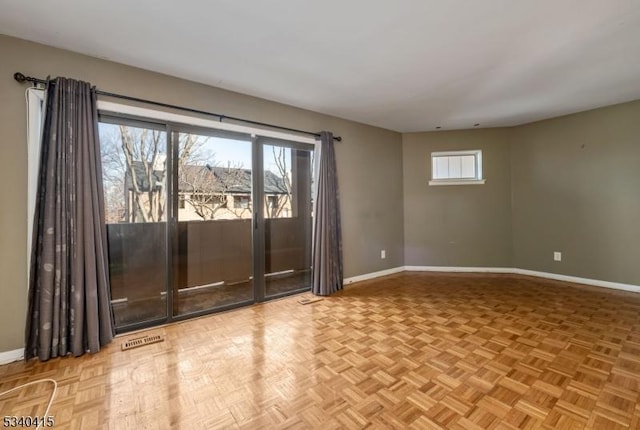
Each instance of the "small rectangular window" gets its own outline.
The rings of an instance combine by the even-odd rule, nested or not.
[[[466,150],[464,151],[458,151],[436,152],[431,153],[431,179],[428,185],[454,185],[477,184],[483,184],[485,181],[482,176],[482,154],[481,150]]]

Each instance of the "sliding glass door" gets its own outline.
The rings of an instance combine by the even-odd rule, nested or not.
[[[227,307],[242,303],[251,303],[254,299],[252,228],[253,223],[252,196],[252,144],[250,136],[200,132],[196,133],[175,132],[173,141],[177,143],[177,172],[175,196],[177,200],[177,227],[174,244],[174,281],[173,285],[174,315],[178,316]]]
[[[99,126],[107,234],[112,306],[116,327],[162,322],[167,319],[167,213],[168,209],[167,180],[167,132],[154,124],[132,121],[118,120],[117,123],[101,122]]]
[[[265,297],[270,298],[309,288],[311,280],[312,196],[312,161],[313,147],[291,142],[262,139],[263,176],[262,199],[264,203],[264,281]]]
[[[118,331],[125,331],[258,302],[309,289],[311,280],[313,145],[245,133],[149,122],[101,115],[100,132],[111,284],[112,306]]]

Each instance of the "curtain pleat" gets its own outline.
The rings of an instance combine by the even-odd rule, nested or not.
[[[333,136],[331,132],[321,132],[320,141],[320,158],[315,205],[314,228],[312,255],[313,268],[312,273],[312,294],[325,296],[329,295],[343,288],[343,275],[341,233],[341,225],[336,164]]]
[[[113,339],[114,327],[111,310],[106,247],[106,227],[104,217],[104,202],[98,132],[97,102],[95,92],[88,83],[58,77],[48,83],[33,235],[26,336],[25,359],[37,356],[43,361],[70,353],[77,357],[87,351],[94,353]]]

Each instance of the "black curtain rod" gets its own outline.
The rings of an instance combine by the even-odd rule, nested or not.
[[[191,108],[144,99],[98,90],[96,90],[96,94],[107,97],[116,98],[173,109],[204,115],[217,117],[220,121],[229,120],[280,130],[309,135],[319,138],[321,134],[312,132],[285,127],[244,119]],[[14,79],[20,83],[29,82],[36,84],[41,84],[46,85],[49,81],[24,75],[17,71],[14,75]],[[342,139],[339,135],[332,138],[341,143]]]

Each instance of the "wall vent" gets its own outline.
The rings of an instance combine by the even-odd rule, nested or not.
[[[125,342],[121,345],[123,351],[143,346],[150,344],[164,341],[164,338],[159,335],[147,336],[130,339]]]

